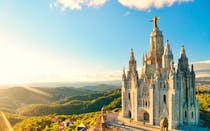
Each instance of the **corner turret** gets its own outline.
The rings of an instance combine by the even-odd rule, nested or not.
[[[189,71],[189,68],[188,59],[186,55],[184,46],[182,46],[180,52],[180,58],[178,60],[178,71],[182,71],[185,72]]]
[[[194,66],[195,65],[191,64],[191,73],[195,78]]]
[[[136,70],[136,61],[134,55],[133,49],[132,48],[130,54],[129,67],[129,71],[131,72],[135,72]]]
[[[162,58],[163,62],[162,63],[162,67],[165,68],[169,68],[169,66],[171,63],[172,60],[173,62],[173,56],[172,52],[170,48],[169,42],[167,39],[166,44],[164,50],[164,52]]]

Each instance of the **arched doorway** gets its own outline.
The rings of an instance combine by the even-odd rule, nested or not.
[[[150,121],[149,116],[150,118],[148,111],[147,111],[143,109],[142,111],[141,109],[138,120],[146,122],[149,122]]]
[[[131,118],[132,114],[131,115],[131,111],[128,112],[128,117]]]
[[[143,115],[143,120],[147,122],[149,122],[149,113],[145,111]]]

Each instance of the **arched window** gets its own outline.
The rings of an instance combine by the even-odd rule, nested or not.
[[[193,111],[191,114],[191,115],[193,119]]]
[[[166,105],[166,95],[163,95],[163,100]]]
[[[185,110],[185,118],[187,118],[187,112]]]
[[[128,98],[130,101],[130,93],[128,93]]]
[[[147,101],[145,105],[147,106]]]
[[[132,115],[131,112],[131,111],[129,111],[128,116],[130,119]]]

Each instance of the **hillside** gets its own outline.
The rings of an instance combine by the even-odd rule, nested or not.
[[[32,92],[24,88],[18,87],[12,87],[14,88],[2,89],[0,91],[0,110],[5,111],[10,111],[10,113],[12,108],[13,110],[26,105],[32,103],[37,103],[35,104],[42,103],[50,103],[52,100],[53,99],[48,96],[46,96]]]
[[[59,88],[38,88],[41,90],[49,93],[53,95],[54,95],[55,99],[50,96],[44,96],[36,94],[37,93],[28,95],[29,99],[30,100],[25,100],[30,102],[34,100],[30,98],[30,95],[38,95],[35,97],[42,97],[37,99],[45,99],[50,101],[46,103],[31,104],[23,106],[17,109],[19,110],[14,110],[14,113],[17,113],[18,115],[9,114],[9,113],[6,114],[9,120],[12,124],[13,125],[18,122],[20,122],[26,118],[30,118],[34,116],[41,116],[37,118],[41,118],[47,115],[57,114],[58,115],[66,115],[79,114],[91,112],[95,112],[100,111],[102,106],[106,105],[107,109],[110,110],[119,110],[121,107],[121,90],[119,89],[113,88],[107,89],[104,91],[100,91],[104,88],[100,88],[104,85],[98,85],[100,86],[95,86],[91,87],[87,86],[79,88],[69,88],[65,87]],[[209,120],[209,102],[210,104],[209,96],[210,94],[208,90],[209,88],[209,83],[205,83],[201,82],[203,83],[197,83],[197,89],[199,89],[199,91],[197,91],[197,95],[196,95],[199,101],[200,105],[201,117],[205,126],[208,126]],[[10,95],[14,93],[15,92],[21,91],[23,90],[24,93],[31,93],[26,90],[21,89],[17,88],[19,89],[13,90]],[[19,98],[21,100],[20,98],[24,99],[24,97],[20,97],[20,94],[16,96],[12,96],[15,98]],[[73,92],[66,92],[64,91],[69,91],[71,90]],[[106,88],[109,88],[109,86],[104,86]],[[76,95],[76,94],[80,94],[81,95]],[[10,109],[9,105],[7,105]],[[96,88],[99,87],[99,89]],[[35,101],[37,100],[36,98]]]
[[[80,96],[80,95],[91,94],[105,90],[112,90],[120,87],[117,87],[109,85],[100,85],[96,86],[87,86],[78,88],[70,87],[63,87],[51,88],[31,87],[30,88],[46,93],[47,95],[40,94],[38,91],[38,93],[32,90],[26,89],[28,88],[18,87],[14,87],[10,88],[0,89],[0,111],[4,111],[12,113],[14,113],[16,109],[32,104],[47,104],[55,102],[63,99],[67,97]]]
[[[66,115],[77,114],[92,112],[99,111],[103,105],[107,105],[105,106],[110,110],[121,108],[121,93],[120,89],[115,89],[117,90],[100,92],[93,94],[88,94],[84,95],[67,97],[64,99],[55,102],[49,105],[46,104],[36,105],[25,106],[25,107],[19,109],[18,112],[22,115],[28,116],[32,116],[47,115],[56,113],[57,115],[62,114]],[[210,100],[210,94],[208,90],[203,91],[204,88],[201,87],[205,86],[203,87],[209,86],[205,84],[202,84],[202,86],[197,85],[198,89],[202,88],[202,90],[197,91],[197,95],[196,95],[199,101],[200,105],[201,117],[205,126],[210,126],[208,125],[209,119],[209,110],[210,104],[209,106]]]
[[[15,130],[17,131],[21,131],[25,128],[34,131],[34,130],[43,131],[54,131],[58,130],[59,124],[59,122],[52,122],[52,119],[56,119],[62,121],[68,121],[73,122],[73,125],[69,126],[65,128],[65,131],[69,131],[76,130],[76,127],[82,123],[88,127],[94,126],[96,122],[100,115],[100,112],[95,112],[93,113],[89,113],[77,115],[69,115],[71,116],[63,115],[50,115],[46,116],[32,117],[26,119],[21,122],[16,124],[14,127]]]
[[[121,95],[120,89],[115,89],[117,90],[106,92],[93,94],[77,96],[73,97],[69,97],[51,104],[34,104],[20,108],[17,112],[22,115],[27,116],[34,116],[47,115],[56,113],[57,114],[71,115],[72,114],[79,114],[83,113],[99,111],[102,107],[102,106],[111,104],[110,107],[110,108],[114,109],[115,108],[119,108],[120,106],[120,104],[112,104],[112,102],[118,100],[118,102]]]
[[[94,91],[107,91],[115,89],[120,89],[120,86],[116,86],[104,84],[99,84],[101,85],[93,86],[88,86],[80,87],[80,89],[84,89]]]

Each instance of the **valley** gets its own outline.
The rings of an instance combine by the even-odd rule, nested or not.
[[[53,123],[52,118],[61,119],[61,121],[71,120],[76,123],[69,127],[65,130],[71,130],[76,129],[77,126],[82,123],[89,127],[94,126],[96,121],[100,116],[100,112],[101,108],[105,105],[108,111],[117,111],[117,112],[121,110],[121,91],[119,86],[103,85],[98,85],[96,86],[88,86],[77,88],[70,87],[48,88],[35,88],[49,94],[47,96],[36,93],[20,87],[9,88],[0,90],[1,100],[0,98],[1,104],[0,109],[6,116],[10,123],[17,131],[26,128],[42,130],[50,130],[57,129],[59,125],[58,122]],[[210,102],[209,83],[203,82],[197,82],[197,97],[200,103],[200,112],[202,120],[201,121],[205,127],[209,127],[209,120],[210,116],[209,105]],[[4,128],[4,126],[1,121],[0,127]]]

